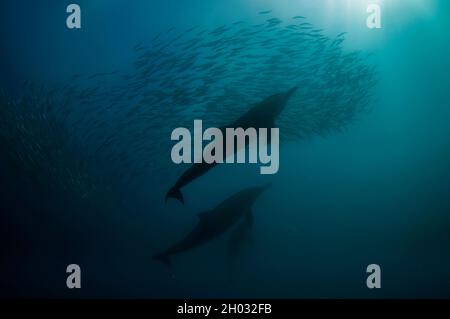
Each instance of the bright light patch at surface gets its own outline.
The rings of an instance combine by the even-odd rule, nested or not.
[[[325,0],[327,9],[327,11],[331,11],[335,13],[344,13],[348,15],[359,15],[360,13],[365,11],[370,4],[378,4],[384,10],[388,10],[395,14],[402,14],[402,12],[407,13],[412,19],[415,16],[432,14],[436,5],[436,0]]]

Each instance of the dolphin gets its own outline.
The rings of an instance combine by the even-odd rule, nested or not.
[[[164,251],[153,256],[154,259],[161,261],[171,267],[170,256],[183,252],[185,252],[202,245],[216,238],[225,232],[238,222],[243,216],[247,216],[248,220],[251,220],[251,210],[253,205],[256,200],[271,184],[268,184],[263,186],[253,187],[242,190],[227,199],[214,208],[208,211],[202,212],[198,214],[199,220],[197,225],[187,236]]]
[[[265,128],[270,132],[270,129],[275,127],[275,120],[285,107],[290,97],[294,94],[298,87],[294,87],[285,92],[272,95],[255,105],[237,120],[232,123],[221,128],[221,129],[224,134],[226,128],[241,128],[245,130],[252,127],[256,129]],[[175,198],[184,204],[184,198],[180,189],[187,185],[213,168],[218,163],[209,163],[203,162],[201,163],[195,163],[182,174],[177,181],[174,186],[170,188],[166,194],[165,200],[166,202],[171,198]]]

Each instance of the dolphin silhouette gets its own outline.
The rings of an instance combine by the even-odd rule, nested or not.
[[[265,128],[269,130],[275,127],[275,120],[277,117],[283,110],[289,99],[299,87],[294,87],[286,92],[275,94],[254,105],[254,106],[238,119],[234,122],[221,128],[222,132],[224,132],[226,128],[241,128],[245,130],[252,127],[256,129]],[[203,162],[201,163],[195,163],[181,175],[173,187],[170,188],[166,195],[165,200],[167,202],[169,198],[175,198],[184,204],[184,198],[180,189],[207,172],[218,163],[209,163]]]
[[[208,211],[198,213],[199,221],[195,228],[183,239],[168,248],[164,251],[153,256],[154,259],[164,262],[167,266],[171,267],[170,256],[187,251],[211,241],[225,232],[240,220],[245,215],[250,221],[252,212],[251,211],[253,205],[256,200],[271,184],[268,184],[263,186],[253,187],[245,189],[233,195],[214,208]]]

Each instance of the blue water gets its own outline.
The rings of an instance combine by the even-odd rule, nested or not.
[[[8,167],[2,163],[2,218],[2,255],[0,267],[0,296],[79,297],[287,297],[292,298],[341,297],[450,297],[450,291],[450,167],[450,136],[448,132],[450,113],[448,98],[450,4],[446,0],[382,1],[382,29],[371,30],[366,27],[365,1],[317,1],[193,0],[77,1],[82,9],[82,30],[68,30],[65,26],[65,1],[3,1],[0,5],[0,88],[11,95],[20,94],[25,80],[52,86],[68,82],[73,74],[91,74],[121,70],[132,72],[136,54],[132,48],[138,43],[150,44],[156,34],[171,27],[181,30],[196,26],[209,30],[238,21],[256,25],[261,19],[260,11],[272,10],[271,15],[283,20],[296,15],[304,16],[327,36],[332,37],[347,31],[343,49],[371,53],[369,64],[377,67],[377,79],[369,111],[362,114],[342,131],[282,144],[279,171],[275,176],[261,176],[255,165],[221,165],[182,190],[187,200],[185,207],[175,202],[164,203],[164,195],[183,169],[170,163],[170,152],[155,155],[168,165],[170,173],[148,174],[143,167],[139,181],[94,198],[88,203],[68,199],[56,191],[50,196],[33,191],[28,182],[19,181]],[[213,207],[236,191],[271,181],[273,186],[254,205],[253,244],[240,259],[232,281],[227,277],[226,238],[222,237],[200,248],[173,258],[175,279],[171,277],[166,268],[151,257],[190,231],[197,222],[197,213]],[[66,289],[66,266],[71,263],[80,264],[82,271],[82,289]],[[375,263],[382,268],[381,290],[366,288],[366,266]],[[128,174],[134,168],[129,165],[113,166],[105,157],[94,170],[109,169],[119,176]],[[123,113],[100,113],[88,119],[115,123]],[[141,139],[166,139],[170,147],[170,136],[142,130],[137,133]],[[125,163],[142,163],[149,159],[131,151]],[[161,129],[173,129],[173,124],[160,121]],[[94,138],[83,140],[84,145],[96,144]]]

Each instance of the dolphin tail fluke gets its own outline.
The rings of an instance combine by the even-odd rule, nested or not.
[[[166,203],[168,200],[168,199],[173,198],[177,199],[179,201],[183,204],[184,204],[184,199],[183,195],[180,190],[179,188],[172,187],[167,193],[165,199]]]

